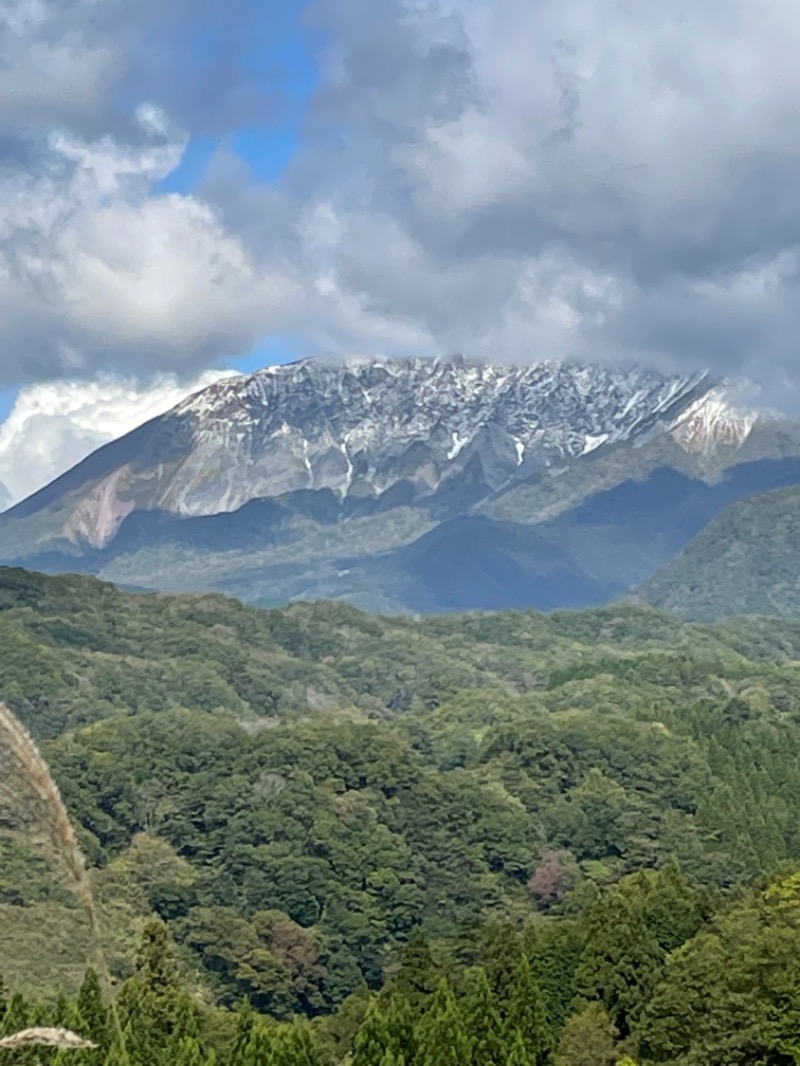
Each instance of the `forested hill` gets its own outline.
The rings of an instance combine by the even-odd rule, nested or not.
[[[592,1004],[610,1018],[622,1046],[633,1049],[669,952],[704,929],[710,913],[781,864],[800,861],[800,625],[755,618],[692,626],[649,608],[621,606],[579,613],[512,612],[409,620],[371,617],[339,603],[299,604],[262,612],[218,596],[135,596],[88,578],[56,578],[0,569],[0,694],[40,739],[90,859],[115,978],[133,974],[136,936],[148,915],[165,919],[185,981],[205,1003],[235,1009],[246,998],[264,1016],[325,1018],[326,1047],[347,1051],[355,1022],[340,1023],[364,984],[375,990],[393,979],[419,933],[439,968],[467,987],[467,969],[485,957],[485,929],[500,921],[556,938],[547,964],[563,977],[548,994],[545,962],[539,961],[551,1051],[562,1038],[566,1018]],[[78,987],[88,949],[79,913],[30,844],[37,837],[21,796],[0,795],[0,855],[0,968],[9,984],[38,993]],[[654,937],[636,946],[648,955],[647,986],[630,993],[624,944],[645,919]],[[624,931],[618,966],[610,978],[599,963],[610,928]],[[647,1037],[665,1062],[670,1041],[684,1040],[661,1019]],[[735,952],[736,916],[716,934]],[[704,955],[683,962],[700,989]],[[778,900],[800,898],[792,881]]]
[[[639,588],[638,595],[643,601],[675,612],[688,619],[712,620],[733,614],[765,614],[775,617],[797,618],[800,613],[800,579],[796,551],[798,524],[800,520],[800,489],[796,486],[753,495],[732,503],[695,537],[685,549]]]

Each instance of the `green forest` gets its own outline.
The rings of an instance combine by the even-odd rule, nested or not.
[[[24,780],[0,791],[0,1036],[37,1024],[64,1026],[93,1038],[97,1050],[0,1050],[4,1063],[335,1066],[679,1064],[683,1066],[789,1066],[800,1061],[800,623],[755,617],[691,625],[655,609],[624,604],[585,612],[509,612],[421,618],[375,617],[326,601],[261,611],[215,595],[135,595],[86,577],[48,577],[0,567],[0,696],[36,738],[57,782],[89,861],[114,999],[94,972],[92,938],[79,906],[46,853]]]

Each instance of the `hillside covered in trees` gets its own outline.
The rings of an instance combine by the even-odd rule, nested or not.
[[[798,523],[800,519],[800,487],[792,486],[744,497],[730,504],[693,539],[681,553],[640,586],[638,594],[643,601],[693,620],[711,620],[734,614],[763,614],[775,617],[796,618],[800,615],[800,573],[798,569],[796,548]]]
[[[68,805],[89,860],[120,1010],[145,1063],[268,1063],[412,1066],[442,1062],[579,1065],[623,1060],[693,1064],[796,1063],[800,856],[800,624],[755,618],[692,626],[651,608],[620,606],[578,613],[512,612],[412,619],[374,618],[341,604],[316,603],[263,612],[217,596],[135,596],[88,578],[55,578],[0,569],[0,694],[37,737]],[[6,1032],[33,1018],[63,1021],[106,1010],[83,976],[92,945],[80,911],[37,846],[36,824],[21,792],[0,792],[0,967],[7,983]],[[69,1052],[69,1061],[105,1062],[105,1052]]]

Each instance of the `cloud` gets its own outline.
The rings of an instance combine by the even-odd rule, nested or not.
[[[236,63],[258,5],[248,0],[236,5],[235,19],[221,0],[144,0],[134,5],[118,0],[0,0],[0,321],[0,386],[108,371],[146,375],[158,370],[190,374],[227,356],[245,353],[266,331],[282,329],[297,288],[290,268],[273,253],[269,261],[256,261],[241,234],[228,230],[215,206],[198,196],[159,193],[159,183],[180,164],[190,132],[229,133],[244,117],[265,119],[275,102],[255,85],[258,74]],[[213,59],[202,61],[194,39],[214,31]]]
[[[270,123],[280,105],[269,77],[252,67],[252,53],[275,54],[265,28],[271,5],[217,0],[0,0],[0,383],[93,374],[102,369],[190,373],[250,347],[265,333],[291,333],[305,351],[463,352],[500,358],[580,357],[650,361],[671,369],[710,366],[722,374],[746,373],[777,391],[798,374],[795,338],[800,331],[800,108],[800,8],[789,0],[638,4],[630,0],[504,0],[308,0],[309,26],[319,34],[318,85],[303,126],[303,146],[278,184],[259,185],[225,139],[242,122]],[[210,133],[224,140],[201,186],[190,197],[159,193],[159,180],[180,161],[188,134]]]
[[[800,326],[798,251],[800,244],[800,66],[800,9],[789,0],[638,4],[624,0],[529,1],[457,0],[317,0],[313,13],[327,40],[321,89],[309,121],[314,141],[292,170],[284,217],[292,211],[296,258],[307,284],[306,334],[336,348],[397,339],[400,347],[532,358],[565,355],[652,360],[671,367],[709,364],[722,373],[745,372],[765,379],[796,370],[795,338]],[[254,214],[249,238],[267,246],[274,216],[266,209],[262,230]]]
[[[141,108],[137,118],[148,139],[135,146],[118,144],[109,137],[89,143],[60,132],[49,135],[37,169],[0,174],[0,197],[5,207],[0,222],[0,380],[11,382],[108,370],[145,373],[162,368],[186,373],[210,364],[223,355],[246,351],[268,327],[279,327],[293,294],[288,272],[270,272],[253,261],[241,239],[226,231],[211,206],[193,196],[152,195],[151,184],[171,171],[181,157],[182,141],[170,133],[162,115],[153,108]]]
[[[34,492],[76,464],[101,445],[126,433],[148,420],[168,410],[188,395],[225,376],[223,371],[209,371],[190,381],[182,383],[174,377],[163,375],[145,384],[133,379],[106,377],[92,382],[68,381],[30,386],[21,390],[7,419],[0,427],[0,508],[4,508]]]
[[[266,31],[276,23],[274,6],[261,0],[238,0],[234,5],[216,0],[77,0],[0,0],[0,128],[31,134],[62,125],[85,137],[128,132],[131,102],[157,101],[178,123],[198,134],[224,135],[241,123],[273,121],[280,113],[281,99]],[[253,56],[253,43],[261,37],[265,58],[260,64]]]

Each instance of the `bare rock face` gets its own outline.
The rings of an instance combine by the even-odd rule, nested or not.
[[[95,453],[42,490],[0,515],[0,563],[56,572],[82,570],[137,589],[216,590],[262,605],[312,598],[343,599],[370,610],[413,612],[588,606],[628,594],[678,555],[727,505],[756,493],[800,484],[800,422],[743,405],[752,392],[745,383],[717,383],[704,373],[665,375],[649,369],[556,363],[506,365],[457,359],[307,360],[219,381]]]
[[[644,371],[617,372],[597,367],[548,364],[513,366],[421,359],[327,363],[311,360],[220,383],[185,401],[174,414],[194,418],[193,449],[161,496],[161,506],[179,513],[199,515],[237,508],[250,499],[305,488],[330,488],[344,496],[355,488],[378,495],[402,478],[411,478],[422,493],[435,490],[443,480],[478,454],[497,488],[523,464],[550,463],[589,452],[602,443],[630,439],[707,389],[704,375],[671,378]]]
[[[416,501],[436,492],[449,479],[477,466],[487,491],[493,491],[536,470],[587,455],[603,446],[673,429],[685,411],[699,411],[681,432],[695,435],[694,422],[708,417],[703,401],[714,385],[705,374],[667,376],[644,369],[615,370],[595,365],[536,364],[515,366],[470,362],[457,357],[449,360],[403,359],[331,361],[309,360],[220,381],[184,401],[175,409],[96,452],[77,467],[8,513],[21,517],[57,506],[61,532],[71,542],[101,549],[112,542],[123,520],[134,511],[154,511],[196,517],[235,511],[248,502],[306,489],[328,489],[340,496],[377,497],[403,481]]]

